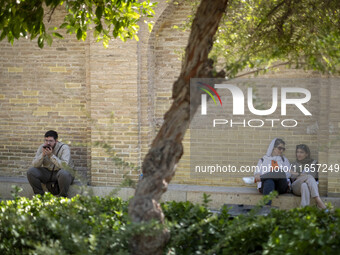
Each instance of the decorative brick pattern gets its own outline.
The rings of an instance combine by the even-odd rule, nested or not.
[[[77,89],[78,87],[78,89],[82,87],[82,84],[80,83],[65,83],[65,88],[68,89]]]
[[[25,90],[23,91],[22,92],[23,96],[38,96],[39,95],[39,91],[35,90]]]
[[[66,67],[49,67],[50,72],[66,72]]]
[[[8,72],[21,73],[23,72],[23,68],[17,67],[8,67]]]

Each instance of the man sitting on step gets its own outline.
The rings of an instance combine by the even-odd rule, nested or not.
[[[71,158],[70,150],[69,146],[58,141],[58,136],[57,131],[51,130],[45,133],[45,137],[44,144],[40,145],[35,156],[32,163],[33,167],[27,171],[27,177],[29,182],[33,189],[34,193],[43,195],[44,191],[41,184],[46,184],[46,188],[53,194],[58,196],[67,197],[68,190],[74,179],[74,178],[65,168],[73,168],[73,162]]]

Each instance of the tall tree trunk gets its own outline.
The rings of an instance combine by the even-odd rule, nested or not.
[[[212,72],[212,61],[207,58],[213,44],[213,39],[221,19],[227,7],[228,0],[202,0],[197,10],[195,18],[193,22],[184,60],[179,78],[173,85],[173,96],[174,101],[170,109],[164,116],[164,122],[159,132],[153,142],[150,149],[143,162],[142,168],[143,174],[143,178],[138,185],[134,197],[131,201],[129,207],[129,214],[133,222],[147,222],[153,219],[163,223],[164,216],[159,204],[159,201],[175,173],[175,166],[180,159],[183,153],[182,141],[191,120],[190,116],[190,112],[196,112],[199,104],[199,96],[190,102],[190,78],[213,77]],[[162,249],[169,239],[169,233],[166,229],[158,233],[150,236],[142,235],[136,235],[133,239],[133,254],[162,254]]]

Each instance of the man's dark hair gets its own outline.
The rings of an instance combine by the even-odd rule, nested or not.
[[[281,144],[285,145],[285,143],[282,139],[278,138],[278,140],[277,138],[274,144],[274,148],[275,148]]]
[[[45,133],[45,137],[53,137],[56,141],[58,138],[58,133],[57,132],[53,130],[50,130]]]

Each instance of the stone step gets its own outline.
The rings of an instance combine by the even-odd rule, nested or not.
[[[225,204],[232,204],[255,205],[261,200],[262,196],[255,187],[226,187],[208,186],[190,185],[170,184],[166,193],[162,197],[162,201],[189,201],[195,203],[203,203],[203,193],[210,195],[209,207],[213,209],[220,209]],[[134,189],[131,188],[109,187],[81,185],[80,181],[76,181],[70,188],[69,197],[73,197],[77,194],[86,194],[95,195],[100,197],[109,196],[118,196],[125,200],[127,200],[134,195]],[[30,198],[33,196],[33,192],[26,178],[8,177],[0,177],[0,199],[12,199],[11,191],[13,191],[12,185],[15,185],[21,187],[23,191],[18,195]],[[297,207],[300,205],[300,197],[290,194],[283,194],[274,199],[272,205],[281,209],[289,209]],[[340,208],[340,197],[321,197],[324,202],[330,202],[335,208]],[[311,200],[313,205],[315,201]]]

